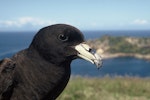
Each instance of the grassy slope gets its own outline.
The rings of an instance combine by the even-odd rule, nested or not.
[[[77,77],[73,77],[75,78],[71,78],[71,79],[65,90],[57,100],[150,100],[150,79],[135,78],[125,77],[118,77],[112,78],[108,77],[100,78],[89,78]]]

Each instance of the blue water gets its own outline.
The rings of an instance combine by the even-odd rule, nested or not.
[[[96,66],[86,61],[82,60],[77,60],[73,61],[71,65],[72,67],[72,75],[78,75],[96,77],[108,75],[113,76],[119,75],[120,76],[133,76],[146,77],[150,77],[150,62],[145,60],[138,59],[130,57],[121,57],[123,58],[118,58],[108,59],[103,61],[103,66],[100,70],[96,69]],[[36,32],[0,32],[0,59],[2,59],[6,57],[10,57],[15,53],[19,51],[28,47],[32,40]],[[98,38],[103,35],[121,36],[146,37],[150,37],[150,31],[83,31],[84,34],[86,39],[91,39]]]

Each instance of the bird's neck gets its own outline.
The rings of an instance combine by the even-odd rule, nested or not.
[[[59,54],[53,53],[49,51],[50,52],[40,52],[36,50],[38,49],[35,49],[35,47],[31,45],[28,49],[28,55],[34,57],[34,56],[37,57],[38,56],[46,61],[51,63],[52,64],[57,65],[59,67],[64,67],[60,65],[66,65],[64,66],[65,68],[67,64],[67,66],[71,64],[72,59],[73,60],[71,57],[65,57],[61,54]]]

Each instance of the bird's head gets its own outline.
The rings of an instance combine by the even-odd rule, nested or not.
[[[53,25],[46,27],[42,28],[35,36],[30,46],[31,47],[35,48],[42,57],[48,61],[55,64],[59,64],[69,62],[70,64],[72,60],[77,58],[81,58],[86,60],[89,61],[97,66],[98,69],[102,64],[102,60],[100,56],[94,52],[93,51],[89,46],[85,43],[83,34],[76,28],[72,26],[64,24],[55,24],[57,25]]]

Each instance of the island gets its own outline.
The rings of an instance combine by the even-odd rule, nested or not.
[[[100,54],[101,56],[102,54],[102,58],[105,59],[119,57],[137,57],[135,58],[150,60],[150,37],[135,37],[119,36],[113,36],[105,35],[101,37],[96,39],[88,40],[87,42],[92,48],[96,49],[96,52]]]

